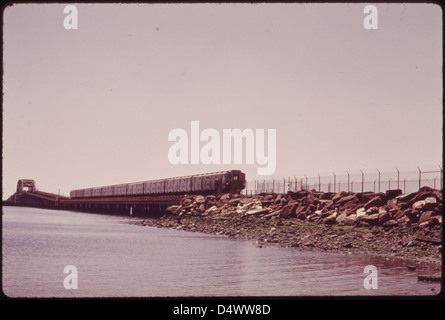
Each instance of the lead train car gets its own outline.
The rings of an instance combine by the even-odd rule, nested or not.
[[[230,171],[225,171],[195,175],[164,179],[108,186],[74,190],[70,192],[70,198],[88,198],[107,197],[126,196],[149,195],[174,194],[192,194],[231,193],[240,193],[245,187],[245,174],[239,170],[232,170]]]

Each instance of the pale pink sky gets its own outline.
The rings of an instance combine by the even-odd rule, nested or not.
[[[65,4],[22,4],[6,7],[3,12],[3,199],[15,192],[17,179],[34,178],[40,190],[65,194],[73,189],[240,168],[250,179],[257,178],[257,165],[171,165],[167,156],[172,143],[167,138],[170,130],[180,127],[190,132],[190,120],[199,120],[201,129],[277,129],[277,160],[276,177],[352,172],[394,169],[415,170],[417,166],[437,168],[442,162],[442,12],[439,6],[431,4],[388,4],[378,3],[378,31],[363,28],[364,4],[173,4],[166,5],[118,4],[101,5],[77,4],[79,23],[77,30],[66,30],[63,25]]]

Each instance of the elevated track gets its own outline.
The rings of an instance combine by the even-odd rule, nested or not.
[[[33,191],[25,191],[17,192],[11,196],[8,200],[3,202],[3,205],[16,206],[36,207],[40,208],[69,210],[85,212],[108,213],[113,213],[126,215],[149,216],[159,216],[169,206],[179,204],[184,195],[155,195],[133,196],[106,197],[90,198],[79,198],[73,199],[55,194],[35,190]]]

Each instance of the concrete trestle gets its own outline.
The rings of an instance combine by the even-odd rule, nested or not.
[[[120,214],[140,216],[156,216],[161,215],[168,206],[179,204],[184,195],[160,195],[158,196],[139,196],[117,197],[90,198],[70,199],[65,199],[60,201],[60,206],[65,209],[93,212],[118,213]]]
[[[71,210],[84,212],[107,213],[138,216],[157,216],[162,215],[164,210],[169,206],[179,204],[184,195],[164,195],[113,197],[89,198],[84,198],[72,199],[54,194],[38,191],[18,191],[2,204],[5,205],[34,207],[52,209]]]

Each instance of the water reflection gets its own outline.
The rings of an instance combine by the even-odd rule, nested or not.
[[[417,282],[417,274],[423,270],[408,271],[409,262],[372,256],[302,251],[290,248],[257,247],[249,241],[232,240],[219,236],[140,226],[128,224],[132,218],[39,209],[5,207],[3,217],[3,289],[5,294],[14,297],[103,297],[126,296],[135,297],[252,296],[409,295],[430,295],[440,292],[440,284]],[[69,264],[77,266],[79,277],[79,290],[66,290],[63,286],[63,268]],[[363,270],[366,265],[375,265],[378,270],[378,290],[366,290],[363,285],[364,277]]]

